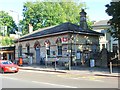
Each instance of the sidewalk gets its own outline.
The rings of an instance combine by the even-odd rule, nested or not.
[[[85,75],[83,76],[87,75],[88,77],[88,75],[95,76],[100,76],[115,77],[120,77],[119,73],[120,75],[120,71],[118,74],[118,68],[113,68],[112,73],[110,73],[109,68],[104,68],[92,67],[94,68],[87,67],[73,66],[72,66],[71,70],[64,69],[66,68],[61,66],[62,67],[56,67],[56,68],[55,70],[54,66],[47,66],[47,67],[39,65],[34,65],[30,66],[28,65],[25,65],[18,67],[23,70],[29,70],[40,71],[49,72],[64,73],[72,74],[76,74]]]

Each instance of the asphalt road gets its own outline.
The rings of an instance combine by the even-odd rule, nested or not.
[[[91,76],[84,76],[69,74],[61,73],[47,72],[35,71],[25,70],[21,70],[17,73],[10,73],[0,74],[0,79],[2,79],[2,88],[118,88],[118,78],[114,77],[103,77],[99,76],[95,77]]]

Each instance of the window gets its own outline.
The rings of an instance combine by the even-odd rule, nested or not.
[[[30,46],[27,46],[27,53],[30,53]]]
[[[20,45],[18,49],[19,50],[18,53],[18,57],[22,56],[22,46]]]
[[[62,41],[60,37],[58,38],[57,38],[56,42],[58,50],[58,56],[62,56]]]
[[[117,44],[113,44],[113,52],[117,54]]]
[[[47,49],[47,55],[50,55],[50,45]]]
[[[12,62],[10,61],[2,61],[2,64],[12,64]]]
[[[46,50],[47,55],[50,56],[50,41],[47,39],[44,43]]]
[[[30,44],[28,43],[26,43],[26,52],[29,53],[30,53]]]
[[[58,46],[58,55],[62,55],[62,46]]]

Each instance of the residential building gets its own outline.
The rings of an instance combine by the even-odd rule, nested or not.
[[[99,40],[100,44],[100,49],[101,51],[104,46],[109,52],[116,52],[117,54],[118,44],[118,40],[115,40],[108,31],[108,29],[111,29],[111,27],[107,24],[108,20],[100,20],[102,21],[95,22],[93,26],[93,30],[97,31],[98,32],[104,33],[104,36],[100,36]]]

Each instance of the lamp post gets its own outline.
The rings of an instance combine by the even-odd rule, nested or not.
[[[20,37],[19,36],[23,33],[20,32],[19,21],[19,13],[15,11],[11,10],[9,11],[17,14],[17,21],[18,31],[15,31],[15,32],[18,37],[17,36],[18,46],[17,44],[18,47],[18,51],[19,49],[19,39]],[[19,58],[19,50],[18,52],[18,60]],[[16,63],[17,65],[17,62]]]
[[[72,58],[73,60],[72,55],[72,51],[73,53],[72,48],[72,42],[74,38],[74,37],[71,33],[70,38],[70,56],[69,65],[68,69],[71,70],[72,62]]]
[[[15,11],[11,10],[9,11],[17,14],[17,21],[18,23],[17,22],[18,28],[18,32],[19,30],[19,13]]]

